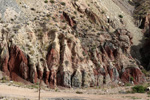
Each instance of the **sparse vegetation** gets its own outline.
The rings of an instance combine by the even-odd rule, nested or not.
[[[133,96],[126,96],[127,98],[131,98],[132,100],[141,99],[141,98]]]
[[[31,10],[35,11],[35,8],[31,8]]]
[[[67,4],[65,2],[61,2],[61,5],[65,6]]]
[[[82,94],[84,93],[80,91],[76,91],[77,94]]]
[[[59,91],[57,87],[55,90],[55,92],[58,92]]]
[[[2,76],[2,80],[6,80],[6,79],[5,75],[3,78]]]
[[[35,84],[31,85],[30,84],[29,88],[33,89],[35,89],[33,88],[38,89],[39,86]]]
[[[131,86],[131,84],[130,83],[126,83],[125,86]]]
[[[33,51],[35,50],[31,50],[30,53],[32,55],[34,55],[35,52]]]
[[[44,3],[48,3],[48,0],[45,0]]]
[[[150,71],[146,71],[145,69],[142,69],[142,74],[143,72],[145,76],[149,76],[150,75]]]
[[[64,30],[67,29],[67,25],[60,27]]]
[[[119,18],[123,18],[123,15],[120,14],[119,16],[118,14]]]
[[[8,81],[6,77],[5,76],[1,78],[3,79],[0,80],[1,83],[6,83]]]
[[[132,92],[135,93],[145,93],[146,91],[146,87],[145,87],[141,85],[137,85],[137,86],[132,87]]]
[[[87,56],[86,55],[85,51],[82,51],[83,56]]]
[[[66,67],[67,65],[68,67],[69,61],[66,60],[65,63]]]
[[[58,31],[56,28],[54,28],[50,30],[50,33],[54,33]]]
[[[76,10],[75,12],[74,10],[74,14],[77,14]]]
[[[131,75],[129,79],[131,81],[133,81],[134,79]]]
[[[55,3],[55,1],[54,0],[50,0],[50,3]]]
[[[105,11],[100,12],[103,14],[105,14]]]

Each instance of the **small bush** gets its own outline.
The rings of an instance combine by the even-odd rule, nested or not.
[[[60,27],[64,30],[67,29],[67,25]]]
[[[105,11],[100,12],[103,14],[105,14]]]
[[[131,75],[130,80],[131,81],[135,80],[134,79]]]
[[[69,61],[66,60],[65,63],[66,67],[67,65],[68,67]]]
[[[145,93],[146,89],[146,87],[139,85],[132,87],[132,92],[135,93]]]
[[[119,15],[119,18],[123,18],[123,15]]]
[[[34,84],[30,85],[29,84],[28,88],[33,89],[38,89],[40,87],[38,85]]]
[[[31,10],[35,11],[35,8],[31,8]]]
[[[3,78],[2,76],[2,80],[6,80],[6,79],[5,75]]]
[[[74,10],[74,14],[77,14],[76,10],[75,12]]]
[[[6,83],[8,81],[6,77],[4,77],[6,76],[2,77],[1,81],[0,79],[1,83]]]
[[[60,91],[56,88],[55,91],[56,92]]]
[[[48,3],[48,0],[45,0],[44,3]]]
[[[55,3],[55,1],[54,0],[50,0],[50,3]]]
[[[7,81],[6,80],[2,80],[1,83],[6,83]]]
[[[125,86],[131,86],[131,84],[130,83],[126,83]]]
[[[77,94],[82,94],[84,93],[80,91],[76,91]]]
[[[65,6],[67,4],[65,2],[61,2],[61,5]]]
[[[85,51],[82,51],[83,56],[87,56],[86,55]]]

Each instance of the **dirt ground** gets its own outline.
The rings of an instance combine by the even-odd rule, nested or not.
[[[41,90],[41,100],[150,100],[150,98],[146,93],[142,94],[123,94],[118,93],[112,94],[114,93],[109,93],[101,94],[99,90],[98,92],[99,89],[94,89],[88,90],[86,91],[95,91],[98,93],[91,93],[83,92],[87,90],[85,90],[80,94],[76,92],[80,90],[66,89],[68,90],[61,90],[63,91],[56,90],[58,91],[54,90],[47,91],[45,90]],[[0,100],[38,100],[38,89],[31,89],[19,87],[13,86],[9,86],[5,84],[0,84]],[[115,89],[112,89],[112,91],[114,90],[115,92]],[[67,98],[69,99],[64,99]]]

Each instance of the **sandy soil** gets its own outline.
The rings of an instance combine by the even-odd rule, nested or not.
[[[104,95],[96,94],[84,94],[70,93],[59,91],[61,92],[47,91],[42,90],[41,92],[41,96],[42,100],[52,100],[47,98],[75,98],[75,100],[136,100],[134,99],[143,100],[150,100],[150,97],[147,96],[147,94],[102,94]],[[38,100],[38,93],[37,89],[32,89],[17,87],[13,86],[9,86],[5,84],[0,84],[0,97],[18,98],[28,98],[32,100]],[[13,100],[17,100],[15,99],[10,99]]]

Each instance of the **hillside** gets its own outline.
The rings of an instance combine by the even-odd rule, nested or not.
[[[53,88],[58,86],[69,87],[92,87],[96,86],[116,84],[117,85],[123,85],[127,83],[131,83],[138,84],[142,83],[146,80],[145,76],[141,70],[144,67],[139,63],[141,59],[140,50],[143,45],[143,37],[142,30],[137,27],[134,23],[134,19],[132,16],[132,12],[134,11],[134,7],[129,4],[127,0],[27,0],[0,0],[0,69],[12,80],[27,83],[36,83],[40,80],[42,80],[43,84],[49,87]]]

